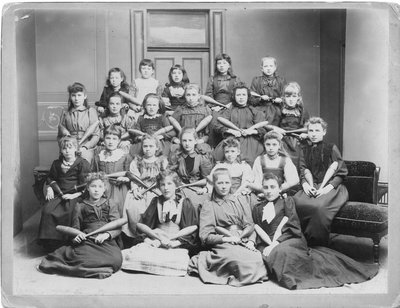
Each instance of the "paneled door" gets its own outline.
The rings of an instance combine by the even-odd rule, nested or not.
[[[171,67],[176,64],[180,64],[186,69],[190,82],[200,85],[202,92],[204,92],[209,75],[209,52],[203,51],[148,51],[147,56],[155,62],[155,77],[163,84],[168,83],[168,74]]]

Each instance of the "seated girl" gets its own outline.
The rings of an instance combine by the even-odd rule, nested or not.
[[[253,171],[255,179],[254,184],[257,186],[261,187],[263,178],[266,173],[272,173],[283,179],[282,190],[291,194],[296,193],[290,189],[296,186],[299,182],[299,177],[296,168],[291,160],[281,148],[282,146],[282,135],[274,131],[269,131],[264,137],[265,154],[259,156],[256,159],[253,166]]]
[[[145,212],[153,198],[157,196],[158,193],[155,185],[160,172],[166,170],[168,165],[168,161],[166,157],[162,155],[160,144],[157,137],[148,135],[144,135],[141,143],[142,149],[140,155],[135,156],[131,162],[126,176],[131,180],[130,185],[130,190],[126,196],[123,215],[126,216],[126,210],[136,214],[136,223],[139,219],[141,214]],[[122,231],[122,237],[124,244],[124,248],[128,248],[141,241],[140,237],[135,228],[131,229],[132,224],[123,226]],[[148,187],[155,187],[149,190]]]
[[[85,159],[75,156],[79,145],[75,137],[62,137],[59,143],[61,157],[53,162],[46,182],[48,186],[46,196],[47,203],[43,206],[39,229],[39,244],[48,250],[52,251],[59,246],[64,244],[67,239],[65,235],[56,232],[56,225],[63,225],[70,226],[72,222],[72,213],[75,205],[81,193],[76,190],[76,186],[85,184],[85,177],[90,170],[90,165]]]
[[[241,159],[245,161],[252,166],[257,156],[263,153],[262,137],[266,132],[266,125],[257,126],[257,123],[263,122],[264,118],[264,114],[261,112],[257,112],[256,108],[248,105],[248,101],[250,98],[250,91],[244,84],[234,87],[232,95],[232,108],[226,109],[220,112],[220,114],[215,123],[214,129],[224,137],[233,136],[240,140]],[[216,147],[214,153],[214,159],[217,161],[221,161],[223,157],[222,143],[219,143]],[[229,128],[227,125],[233,123],[238,129]],[[227,124],[220,123],[221,119],[227,121]]]
[[[230,176],[227,169],[216,169],[213,175],[213,179],[214,187],[211,199],[204,203],[200,213],[200,225],[199,234],[202,244],[210,250],[202,251],[191,259],[189,266],[189,274],[198,274],[203,283],[226,284],[233,286],[241,286],[263,281],[267,279],[267,273],[260,253],[254,249],[253,234],[253,223],[250,206],[244,197],[239,195],[235,197],[229,193],[232,185]]]
[[[188,199],[176,194],[176,189],[180,183],[178,175],[175,172],[169,171],[162,171],[157,179],[157,183],[162,195],[154,198],[149,206],[142,215],[138,223],[135,221],[136,215],[131,220],[129,209],[127,215],[129,224],[133,224],[132,229],[136,228],[146,235],[144,242],[133,247],[122,251],[123,257],[122,269],[138,271],[167,276],[186,276],[189,260],[189,256],[198,252],[198,211]]]
[[[224,159],[222,162],[218,162],[213,169],[208,177],[211,180],[213,176],[214,170],[221,168],[227,168],[231,176],[232,184],[230,193],[235,194],[243,194],[245,195],[250,193],[250,190],[246,188],[248,184],[253,183],[254,177],[250,165],[244,161],[241,161],[240,156],[240,144],[238,140],[233,137],[229,137],[222,141],[222,146],[224,153]],[[212,188],[211,181],[207,182],[207,190],[211,192]]]
[[[96,230],[110,222],[120,218],[118,209],[110,200],[105,197],[106,186],[107,180],[104,173],[90,173],[87,177],[87,196],[81,201],[77,203],[73,213],[72,227],[77,229],[78,234],[73,239],[71,245],[61,247],[48,255],[43,259],[38,267],[39,270],[48,274],[56,274],[88,278],[107,278],[120,269],[122,262],[122,257],[120,249],[114,240],[120,233],[119,229],[109,231],[97,234],[94,238],[90,237],[86,237],[86,234]]]
[[[207,177],[211,172],[213,165],[209,154],[199,151],[197,147],[198,136],[194,128],[184,127],[180,134],[180,149],[173,152],[170,156],[170,168],[176,171],[184,184],[181,190],[184,196],[190,199],[195,206],[203,203],[208,196],[204,194],[207,192]]]
[[[264,193],[266,200],[253,208],[253,217],[255,224],[255,230],[258,235],[257,242],[257,248],[262,252],[265,265],[271,278],[275,280],[279,285],[288,289],[304,289],[326,287],[337,287],[346,284],[363,282],[375,276],[378,270],[377,264],[362,264],[334,250],[324,247],[308,248],[307,243],[302,233],[293,198],[289,197],[285,199],[280,199],[281,180],[273,174],[269,173],[264,176],[263,185]]]
[[[327,124],[323,119],[316,117],[312,117],[306,124],[311,145],[303,146],[300,157],[301,183],[303,189],[297,192],[294,198],[297,212],[301,222],[303,232],[310,246],[328,246],[329,242],[330,230],[332,221],[337,213],[348,200],[348,192],[346,188],[342,183],[348,172],[345,164],[336,145],[325,143],[323,139],[326,133]]]

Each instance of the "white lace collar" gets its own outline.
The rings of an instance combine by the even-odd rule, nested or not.
[[[101,150],[99,154],[99,157],[100,161],[107,162],[115,162],[121,159],[125,154],[123,150],[121,149],[115,149],[114,151],[110,152],[105,150]]]

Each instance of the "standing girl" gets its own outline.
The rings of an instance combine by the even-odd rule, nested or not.
[[[283,102],[281,110],[281,115],[279,127],[286,131],[297,130],[304,128],[304,132],[299,131],[300,135],[294,134],[285,134],[282,140],[283,147],[299,171],[300,157],[300,153],[303,142],[300,141],[307,138],[307,131],[304,127],[305,122],[309,119],[309,114],[304,108],[301,93],[301,88],[297,82],[290,82],[283,88]]]
[[[291,160],[284,151],[281,151],[282,143],[282,136],[278,133],[274,131],[269,131],[264,137],[265,154],[258,156],[255,161],[253,167],[253,172],[255,179],[255,185],[261,188],[264,175],[268,173],[272,173],[278,177],[283,183],[281,189],[286,192],[291,188],[295,186],[299,183],[299,177],[296,168]]]
[[[185,86],[189,83],[189,79],[186,71],[183,66],[177,64],[171,67],[168,75],[169,83],[166,83],[162,95],[163,100],[167,106],[171,107],[172,111],[176,111],[177,107],[182,105],[186,102],[184,96]]]
[[[118,148],[121,140],[121,130],[119,126],[110,125],[104,132],[104,139],[105,149],[101,150],[94,158],[91,168],[93,172],[105,172],[106,174],[110,174],[120,172],[122,176],[117,176],[109,179],[111,187],[108,191],[108,198],[117,206],[120,216],[122,216],[124,201],[125,203],[125,198],[128,191],[129,179],[122,173],[128,170],[131,159],[130,155],[126,153],[122,148]]]
[[[202,244],[210,250],[202,251],[191,259],[189,266],[189,274],[198,274],[204,283],[223,284],[227,284],[233,286],[241,286],[261,282],[267,279],[267,273],[260,253],[254,250],[253,229],[253,224],[250,206],[244,196],[239,196],[235,197],[230,194],[231,185],[231,181],[229,173],[227,169],[217,169],[213,175],[213,179],[214,187],[211,199],[204,203],[200,213],[200,219],[199,234]]]
[[[121,131],[121,141],[118,147],[122,149],[128,154],[131,145],[130,136],[128,130],[134,128],[135,122],[134,118],[125,112],[122,105],[123,98],[120,94],[116,93],[112,93],[109,98],[108,105],[108,112],[106,116],[100,119],[100,126],[103,132],[103,141],[104,139],[104,133],[106,129],[112,125],[120,127]]]
[[[136,227],[146,235],[144,242],[131,248],[122,251],[123,257],[123,262],[122,269],[127,270],[132,270],[167,276],[185,276],[187,272],[189,260],[189,256],[198,252],[199,245],[198,236],[198,211],[192,204],[190,200],[181,196],[176,194],[176,190],[180,182],[178,175],[174,172],[170,171],[162,171],[157,179],[157,183],[162,195],[154,198],[145,212],[141,217],[139,222]],[[128,222],[130,216],[128,211]]]
[[[108,77],[104,88],[99,101],[94,104],[99,107],[97,109],[98,113],[103,116],[107,115],[109,100],[113,93],[123,92],[131,94],[133,89],[126,81],[126,76],[120,68],[116,67],[110,69],[108,73]],[[125,109],[129,109],[129,105],[122,96],[122,107]]]
[[[247,194],[251,192],[246,188],[248,184],[253,183],[254,177],[250,165],[246,162],[240,159],[241,150],[239,141],[233,137],[228,137],[222,141],[222,147],[224,154],[224,160],[217,163],[211,172],[208,178],[212,179],[213,174],[216,169],[225,168],[230,172],[232,184],[230,193],[235,194]],[[212,191],[212,186],[210,182],[207,182],[208,191]]]
[[[308,248],[307,243],[301,231],[300,224],[295,207],[295,203],[292,197],[280,199],[280,180],[274,175],[270,173],[265,176],[263,182],[264,194],[267,199],[254,207],[253,212],[253,218],[256,225],[255,229],[258,235],[257,248],[262,252],[264,261],[271,277],[277,281],[279,285],[288,289],[305,289],[325,287],[337,287],[346,284],[363,282],[375,276],[379,267],[375,264],[361,264],[337,251],[324,247]]]
[[[200,88],[195,84],[188,84],[185,88],[185,94],[186,104],[178,107],[173,114],[172,117],[179,123],[180,127],[190,127],[195,128],[204,120],[210,123],[212,118],[212,113],[210,108],[201,102]],[[200,145],[208,142],[209,129],[207,124],[205,127],[197,132],[199,137],[198,141]],[[205,151],[211,151],[211,148],[207,146],[203,146]]]
[[[169,154],[171,146],[171,139],[176,136],[176,134],[167,117],[164,115],[165,111],[165,106],[160,96],[153,93],[148,93],[145,97],[143,101],[144,114],[139,116],[137,123],[134,127],[137,131],[143,133],[140,135],[136,135],[135,144],[131,148],[130,152],[132,157],[140,153],[142,146],[141,141],[144,134],[152,135],[158,139],[160,143],[162,153],[166,156]]]
[[[160,144],[157,137],[149,135],[144,135],[141,144],[142,148],[140,154],[135,156],[131,163],[130,163],[127,175],[131,180],[130,187],[131,188],[126,197],[123,216],[125,216],[127,211],[131,213],[131,220],[137,222],[142,214],[146,211],[152,199],[157,196],[156,192],[153,190],[145,191],[145,187],[136,180],[138,179],[148,187],[154,186],[161,171],[165,171],[168,165],[168,161],[166,157],[162,155]],[[124,225],[123,230],[122,237],[124,243],[124,247],[128,248],[140,241],[134,224]],[[136,219],[132,219],[133,215],[135,215]]]
[[[53,162],[46,182],[48,186],[46,196],[47,203],[43,206],[39,229],[39,244],[43,245],[48,250],[53,250],[63,244],[67,238],[56,231],[55,227],[60,224],[70,226],[72,222],[72,212],[77,200],[81,193],[76,191],[76,186],[84,184],[85,177],[90,169],[90,165],[85,159],[76,156],[78,146],[76,138],[70,137],[62,137],[59,143],[61,157]]]
[[[266,120],[272,125],[279,125],[280,109],[280,105],[282,101],[283,88],[286,83],[285,78],[276,75],[277,66],[277,62],[275,58],[270,56],[262,58],[261,65],[262,76],[254,77],[252,81],[251,88],[252,93],[256,98],[255,105],[257,105],[260,111],[264,112]]]
[[[105,175],[101,173],[90,173],[87,178],[87,188],[88,196],[83,200],[76,204],[73,214],[73,220],[72,227],[84,232],[74,237],[72,241],[72,245],[61,247],[44,258],[38,267],[40,271],[49,274],[56,274],[88,278],[107,278],[120,269],[122,262],[122,257],[121,252],[114,239],[121,233],[119,229],[97,234],[94,239],[84,236],[87,234],[98,229],[106,224],[119,218],[118,208],[111,201],[104,197],[107,181]]]
[[[207,183],[207,177],[210,173],[213,167],[211,158],[210,158],[209,154],[199,151],[196,146],[198,137],[194,128],[184,127],[181,132],[180,137],[180,150],[171,153],[170,160],[171,169],[176,170],[181,179],[184,184],[192,184],[196,183],[196,186],[192,187],[183,188],[182,192],[186,197],[190,199],[195,206],[202,204],[207,197],[203,194],[207,192],[205,187]]]
[[[80,83],[76,82],[68,87],[69,96],[68,105],[68,110],[61,115],[58,133],[58,142],[62,137],[70,135],[77,138],[80,152],[82,157],[86,159],[90,163],[93,157],[94,150],[100,138],[100,130],[98,126],[99,121],[96,110],[92,107],[88,107],[87,96],[85,87]],[[84,140],[83,137],[87,137]]]
[[[326,133],[327,123],[322,119],[318,117],[312,117],[306,123],[308,134],[311,144],[303,147],[301,153],[300,158],[301,184],[303,189],[296,193],[294,197],[296,205],[296,209],[300,219],[303,232],[310,246],[328,246],[331,224],[334,217],[341,208],[348,201],[348,193],[346,188],[342,183],[348,172],[347,168],[336,145],[325,143],[323,139]]]
[[[250,91],[244,84],[234,87],[232,94],[232,100],[233,104],[232,108],[224,110],[220,113],[220,117],[227,119],[239,128],[240,130],[229,128],[218,122],[213,128],[224,137],[233,136],[239,138],[241,148],[241,159],[245,161],[252,166],[256,157],[264,151],[261,139],[267,130],[264,127],[252,128],[252,126],[264,120],[263,114],[259,112],[252,106],[247,105],[250,97]],[[220,144],[216,146],[214,153],[215,160],[219,161],[223,159],[222,141]]]

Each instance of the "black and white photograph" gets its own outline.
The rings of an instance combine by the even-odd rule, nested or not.
[[[3,307],[327,307],[400,307],[400,223],[399,194],[400,170],[400,3],[373,2],[40,2],[4,4],[2,13],[1,168],[1,268],[2,302]]]

